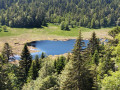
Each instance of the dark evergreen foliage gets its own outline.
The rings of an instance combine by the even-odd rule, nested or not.
[[[14,61],[15,60],[14,57],[12,50],[12,49],[7,42],[6,44],[5,42],[2,52],[2,56],[4,59],[4,61],[2,62],[7,63],[10,61]]]
[[[41,63],[37,54],[35,57],[35,62],[37,70],[38,71],[39,71],[41,67]]]
[[[116,38],[114,37],[120,33],[120,27],[116,27],[112,30],[108,32],[110,33],[107,33],[114,38]]]
[[[57,73],[60,74],[63,69],[65,65],[65,62],[66,58],[62,56],[61,57],[56,60],[55,59],[54,66],[55,68]]]
[[[36,71],[35,72],[36,76],[35,74],[35,80],[36,78],[37,76],[38,78],[38,74],[40,73],[38,73],[42,66],[41,63],[41,59],[39,59],[38,55],[36,55],[35,60],[35,65]]]
[[[95,51],[97,50],[99,52],[100,47],[99,49],[100,45],[99,47],[100,42],[98,38],[96,37],[96,33],[94,32],[93,31],[92,36],[89,41],[88,45],[89,51],[90,49],[90,54],[93,55],[94,55]]]
[[[89,84],[93,84],[89,81],[91,81],[89,75],[90,77],[89,70],[87,70],[86,64],[86,60],[83,59],[82,52],[82,48],[83,44],[82,40],[83,42],[81,35],[81,31],[79,35],[79,36],[76,41],[72,54],[70,61],[68,62],[63,72],[62,71],[61,79],[62,77],[61,81],[61,85],[60,86],[62,90],[85,90],[92,89],[92,86]]]
[[[97,50],[96,50],[93,56],[93,62],[96,66],[97,65],[99,64],[99,54]]]
[[[21,78],[22,81],[23,79],[23,82],[26,82],[28,76],[28,72],[30,68],[32,61],[32,57],[27,47],[27,44],[25,44],[21,54],[21,59],[19,63],[19,69],[20,67],[19,71],[20,69],[20,74],[19,74]]]
[[[41,59],[44,59],[45,58],[45,54],[46,53],[42,52],[41,57]]]
[[[71,27],[77,26],[81,26],[91,28],[96,28],[113,26],[120,25],[120,9],[119,4],[120,4],[119,0],[48,0],[50,1],[46,0],[0,0],[0,22],[2,25],[6,25],[12,27],[29,27],[27,28],[36,27],[41,27],[42,25],[47,26],[46,22],[47,23],[59,23],[59,24],[63,21],[68,22],[68,25],[71,25]]]
[[[37,70],[35,61],[32,61],[31,67],[30,68],[28,74],[27,82],[31,82],[29,81],[34,80],[36,79],[37,76],[38,78],[38,71]]]

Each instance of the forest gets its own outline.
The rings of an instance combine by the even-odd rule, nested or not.
[[[21,53],[21,59],[18,64],[14,64],[11,62],[14,62],[14,58],[12,48],[8,43],[5,43],[2,52],[0,56],[0,90],[119,90],[120,88],[119,83],[120,85],[120,71],[119,73],[120,67],[119,63],[120,61],[120,27],[115,27],[113,30],[109,31],[109,35],[114,38],[113,39],[109,39],[108,42],[101,42],[99,38],[97,38],[96,34],[94,31],[89,41],[88,45],[86,49],[82,49],[83,44],[84,46],[81,30],[74,46],[74,48],[72,51],[72,53],[68,53],[67,57],[63,56],[61,56],[56,59],[52,59],[48,57],[47,58],[43,52],[40,58],[36,55],[35,60],[33,60],[31,55],[27,46],[27,44],[25,44],[23,49]]]
[[[0,0],[0,90],[120,90],[120,0]],[[67,53],[65,57],[65,55],[59,55],[55,58],[48,57],[43,51],[41,56],[37,55],[33,57],[30,49],[28,43],[30,42],[34,42],[38,40],[54,40],[58,41],[62,39],[67,40],[76,38],[74,46],[70,53]],[[83,49],[85,45],[83,33],[87,36],[90,36],[90,38],[88,37],[88,43],[87,47]],[[20,55],[20,60],[15,60],[15,55]],[[105,38],[104,35],[105,35],[111,38]],[[101,42],[101,39],[106,40]],[[98,35],[101,36],[98,39]],[[84,33],[86,32],[91,32],[89,33]],[[19,54],[20,50],[22,52]],[[78,35],[76,39],[77,33]],[[4,46],[1,45],[4,44]]]
[[[120,26],[120,1],[118,0],[0,0],[0,24],[2,25],[6,25],[10,27],[25,28],[25,27],[29,28],[47,26],[47,23],[52,23],[57,24],[59,25],[64,23],[65,27],[65,29],[63,26],[62,30],[69,30],[68,27],[69,26],[73,28],[77,26],[80,26],[90,28],[99,28],[103,27]]]

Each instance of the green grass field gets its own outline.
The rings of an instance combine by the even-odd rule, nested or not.
[[[20,54],[23,47],[25,43],[33,41],[44,40],[63,40],[74,39],[78,36],[78,32],[81,30],[82,31],[82,35],[83,39],[88,39],[90,38],[93,31],[95,31],[97,35],[97,37],[102,38],[107,38],[105,37],[109,38],[108,31],[112,30],[114,28],[108,28],[94,29],[90,29],[82,27],[78,28],[79,27],[74,28],[70,28],[70,31],[65,31],[61,30],[59,25],[49,24],[48,23],[48,27],[38,28],[13,28],[7,27],[7,31],[9,32],[4,32],[4,31],[3,29],[0,33],[0,47],[3,47],[4,43],[8,42],[13,49],[13,52],[17,54]],[[2,49],[3,48],[0,48],[0,52]]]
[[[72,37],[76,37],[78,34],[79,30],[81,30],[83,34],[85,32],[97,31],[101,31],[101,33],[107,31],[111,30],[113,28],[107,28],[95,29],[91,29],[82,27],[78,28],[79,27],[74,28],[70,28],[70,31],[65,31],[61,30],[59,25],[49,24],[48,23],[48,27],[38,28],[13,28],[7,27],[8,32],[4,32],[3,29],[0,33],[0,37],[16,36],[18,36],[24,34],[29,34],[44,35],[51,35],[62,36],[69,37],[67,36]]]

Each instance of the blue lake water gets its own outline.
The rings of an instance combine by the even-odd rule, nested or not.
[[[36,48],[38,48],[34,50],[39,50],[39,52],[31,53],[31,55],[33,56],[33,60],[35,56],[38,55],[39,55],[40,58],[42,52],[43,52],[47,55],[58,55],[66,53],[71,52],[74,47],[75,41],[75,39],[71,39],[73,40],[63,41],[58,41],[44,40],[32,42],[31,41],[30,45]],[[89,41],[90,40],[82,40],[84,41],[84,45],[87,46],[87,45]],[[15,59],[20,59],[20,56],[16,56],[18,55],[14,56],[17,58]],[[83,49],[85,48],[84,46]]]

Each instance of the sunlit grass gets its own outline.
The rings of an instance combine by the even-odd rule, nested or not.
[[[92,29],[81,27],[70,28],[70,31],[64,31],[60,29],[60,25],[48,24],[48,27],[38,28],[13,28],[7,27],[8,32],[4,32],[3,29],[0,33],[0,37],[16,36],[18,36],[24,34],[29,34],[44,35],[55,35],[60,36],[64,36],[68,37],[66,36],[72,37],[77,36],[80,29],[83,33],[86,32],[97,31],[101,31],[101,33],[107,30],[107,31],[113,29],[111,28],[106,28],[96,29]]]

